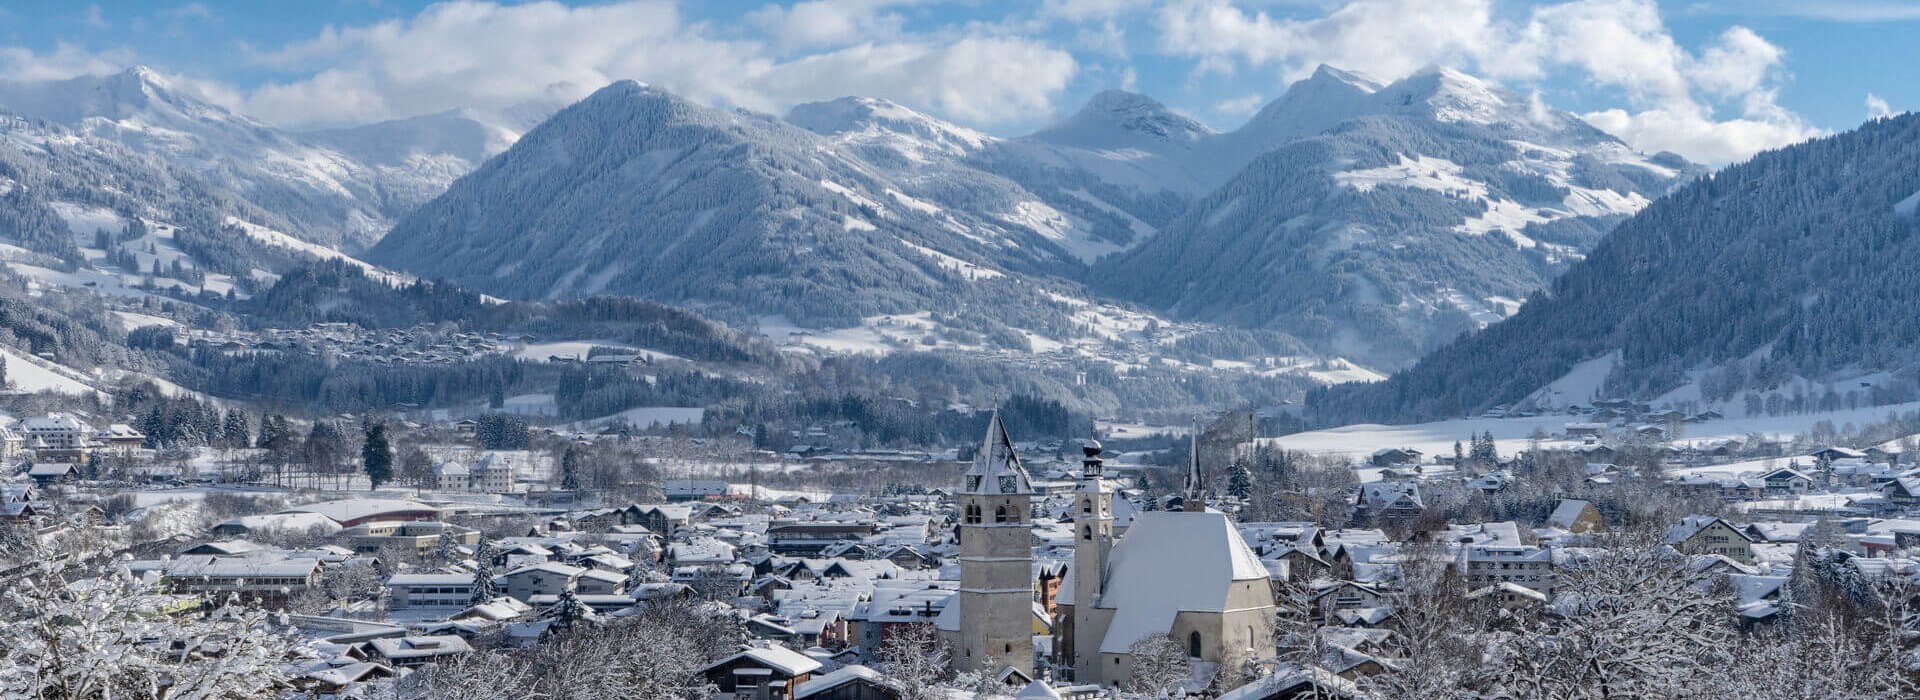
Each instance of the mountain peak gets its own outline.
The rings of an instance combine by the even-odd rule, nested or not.
[[[1377,80],[1361,74],[1336,68],[1327,64],[1320,64],[1308,78],[1294,86],[1305,85],[1344,85],[1370,93],[1378,90],[1385,85]]]
[[[809,131],[855,145],[888,148],[917,162],[935,153],[962,156],[980,149],[994,139],[978,131],[950,123],[883,98],[848,96],[829,101],[800,104],[789,110],[786,121]]]
[[[1035,133],[1031,138],[1060,144],[1097,148],[1116,148],[1139,147],[1155,142],[1189,146],[1214,134],[1213,130],[1200,122],[1174,111],[1151,97],[1123,90],[1109,89],[1094,95],[1084,107],[1066,120]]]

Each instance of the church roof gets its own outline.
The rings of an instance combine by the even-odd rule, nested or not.
[[[980,495],[1030,495],[1034,493],[1030,477],[1022,465],[997,411],[990,420],[981,448],[976,452],[972,466],[966,474],[962,493]]]
[[[1267,580],[1270,574],[1226,516],[1215,512],[1141,512],[1128,532],[1114,547],[1109,564],[1107,588],[1097,606],[1116,610],[1101,646],[1102,653],[1124,653],[1141,637],[1170,630],[1177,612],[1223,612],[1229,609],[1228,596],[1234,581]]]

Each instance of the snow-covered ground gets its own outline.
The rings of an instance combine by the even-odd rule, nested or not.
[[[48,392],[76,396],[81,396],[96,392],[94,388],[82,380],[85,375],[75,370],[38,358],[25,357],[9,349],[0,349],[0,356],[5,359],[6,377],[12,391],[24,393]]]
[[[1316,454],[1362,460],[1378,450],[1388,448],[1415,448],[1429,455],[1451,454],[1454,442],[1466,442],[1470,436],[1491,432],[1502,455],[1525,449],[1536,430],[1549,435],[1561,434],[1567,422],[1580,422],[1580,416],[1548,415],[1520,418],[1477,418],[1404,425],[1360,424],[1264,439],[1263,443]],[[1883,421],[1888,414],[1920,410],[1920,402],[1787,416],[1730,417],[1718,420],[1684,424],[1675,445],[1701,444],[1758,434],[1774,439],[1788,439],[1811,431],[1816,422],[1827,421],[1836,426],[1859,425]],[[1565,440],[1543,440],[1542,447],[1567,447],[1578,443]]]
[[[651,360],[672,359],[682,359],[675,355],[637,348],[611,341],[595,340],[575,340],[532,343],[521,347],[514,351],[515,357],[522,360],[543,362],[552,357],[569,358],[584,360],[593,347],[609,347],[645,357]]]

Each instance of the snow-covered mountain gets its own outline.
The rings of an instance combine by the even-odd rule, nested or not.
[[[1609,396],[1664,402],[1685,400],[1732,415],[1745,396],[1791,397],[1792,405],[1875,405],[1912,400],[1920,331],[1920,288],[1905,278],[1920,262],[1920,222],[1914,215],[1920,185],[1920,114],[1870,121],[1854,131],[1769,152],[1686,185],[1620,224],[1604,241],[1513,317],[1445,346],[1381,386],[1345,388],[1316,398],[1316,412],[1329,422],[1410,421],[1473,414],[1491,406],[1537,400],[1561,406]]]
[[[1388,85],[1337,70],[1323,69],[1293,87],[1248,124],[1203,146],[1216,154],[1259,154],[1227,181],[1188,207],[1177,221],[1146,243],[1108,261],[1097,277],[1105,291],[1189,319],[1284,330],[1327,352],[1390,367],[1404,365],[1462,332],[1505,317],[1568,264],[1581,258],[1611,226],[1703,170],[1672,155],[1646,156],[1580,120],[1456,71],[1433,68]]]
[[[258,221],[309,242],[349,249],[364,247],[385,234],[393,219],[439,193],[450,181],[511,141],[511,135],[471,120],[440,115],[310,138],[276,129],[193,96],[151,69],[136,66],[120,73],[52,81],[0,81],[0,111],[64,126],[83,138],[114,142],[140,154],[159,158],[275,216],[275,221]]]
[[[915,171],[898,163],[875,164],[860,153],[928,153],[945,148],[936,140],[902,141],[910,132],[945,137],[967,133],[877,101],[804,111],[843,131],[824,136],[769,116],[712,109],[636,83],[623,81],[600,91],[531,131],[515,145],[400,222],[370,254],[373,260],[429,276],[449,278],[498,295],[528,298],[567,298],[602,293],[632,294],[697,305],[717,305],[811,322],[855,322],[865,317],[949,307],[956,298],[986,298],[996,281],[1018,272],[1038,280],[1076,259],[1074,232],[1058,230],[1047,207],[1004,180],[955,167],[942,177],[896,179],[892,173]],[[876,114],[927,128],[879,138],[868,128]]]

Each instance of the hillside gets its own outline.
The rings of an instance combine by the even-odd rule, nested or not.
[[[1629,219],[1512,318],[1449,344],[1388,381],[1369,386],[1336,386],[1311,396],[1313,414],[1322,423],[1425,420],[1474,413],[1491,406],[1516,402],[1574,370],[1578,363],[1619,353],[1601,388],[1608,395],[1650,398],[1696,378],[1706,380],[1710,399],[1750,390],[1768,390],[1787,378],[1910,367],[1920,344],[1920,288],[1910,278],[1920,262],[1915,204],[1920,197],[1920,115],[1870,121],[1858,130],[1763,154],[1684,187]]]
[[[1106,262],[1097,278],[1103,290],[1183,319],[1285,330],[1319,350],[1386,367],[1404,366],[1458,334],[1502,318],[1597,242],[1608,228],[1699,170],[1674,156],[1646,157],[1565,112],[1539,111],[1531,101],[1458,72],[1433,69],[1385,86],[1351,74],[1325,68],[1292,88],[1245,127],[1208,145],[1217,152],[1263,153],[1148,242]]]

